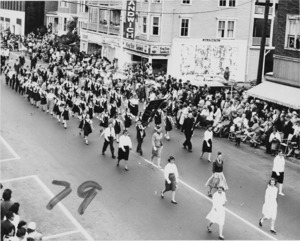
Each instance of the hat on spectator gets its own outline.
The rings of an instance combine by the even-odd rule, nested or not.
[[[295,111],[293,111],[292,114],[298,116],[298,113]]]
[[[27,226],[27,228],[32,230],[36,230],[36,223],[34,222],[30,222]]]

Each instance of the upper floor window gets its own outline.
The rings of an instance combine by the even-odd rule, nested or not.
[[[64,18],[63,27],[63,31],[66,31],[67,29],[67,18]]]
[[[61,0],[60,3],[60,7],[65,8],[69,7],[69,3],[66,1]]]
[[[142,33],[145,34],[147,33],[147,18],[148,17],[144,16],[142,18]]]
[[[287,15],[286,30],[286,41],[285,39],[286,45],[285,43],[286,48],[297,50],[300,50],[300,15]]]
[[[192,0],[182,0],[182,4],[185,4],[190,5]]]
[[[99,10],[95,7],[91,7],[93,8],[90,8],[89,15],[89,22],[92,23],[97,23],[98,16],[96,15],[98,15],[97,10]]]
[[[152,0],[152,3],[161,3],[163,1],[161,0]]]
[[[190,19],[181,19],[180,34],[180,36],[184,37],[189,36],[189,31]]]
[[[236,5],[236,0],[219,0],[219,6],[222,7],[235,7]]]
[[[152,17],[152,35],[159,35],[160,21],[160,17]]]
[[[219,20],[218,23],[218,38],[234,38],[235,32],[235,21],[229,20]]]

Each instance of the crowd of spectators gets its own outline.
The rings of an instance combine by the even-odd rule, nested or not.
[[[11,189],[5,189],[2,194],[1,205],[1,241],[38,241],[42,240],[42,234],[37,231],[35,222],[31,222],[27,223],[27,222],[21,219],[19,212],[20,207],[20,203],[12,201],[12,193]]]

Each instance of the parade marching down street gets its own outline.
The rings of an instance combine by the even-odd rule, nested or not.
[[[86,198],[84,191],[89,186],[79,185],[92,180],[98,188],[88,202],[84,200],[81,215],[75,214],[79,204],[67,198],[72,189],[67,186],[64,195],[56,196],[56,203],[63,202],[94,239],[246,239],[297,239],[300,235],[298,227],[300,214],[299,207],[299,165],[286,160],[290,157],[296,160],[298,150],[292,145],[282,149],[283,140],[289,138],[299,142],[300,122],[297,111],[247,97],[244,87],[238,90],[238,96],[230,96],[229,90],[223,89],[214,91],[207,87],[197,87],[162,73],[155,77],[150,64],[127,69],[122,78],[114,78],[116,71],[113,63],[104,58],[73,53],[69,50],[49,44],[50,36],[46,36],[39,42],[32,33],[22,43],[31,50],[25,58],[25,52],[12,52],[2,67],[1,84],[1,136],[6,139],[22,159],[9,162],[1,162],[2,180],[20,176],[37,175],[57,194],[59,189],[53,189],[53,181],[66,181],[78,190],[78,197]],[[50,210],[35,209],[35,212],[21,211],[28,220],[33,220],[44,237],[51,236],[59,224],[48,218]],[[20,202],[22,211],[31,205],[26,196],[19,197],[12,187],[3,182],[2,195],[12,189],[12,200]],[[143,119],[143,115],[151,101],[167,99],[153,111],[153,123]],[[23,228],[18,224],[7,228],[2,224],[2,235],[14,235],[25,236]],[[12,211],[9,204],[4,209],[1,201],[1,213],[10,221]],[[49,54],[49,63],[43,63],[38,60],[40,53]],[[30,223],[26,226],[34,231],[37,227]],[[255,148],[263,145],[265,149]]]

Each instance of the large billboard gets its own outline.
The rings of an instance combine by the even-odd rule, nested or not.
[[[124,33],[123,37],[129,39],[134,39],[135,31],[136,10],[136,0],[128,0],[126,6],[126,12],[124,26]]]
[[[225,68],[228,67],[230,72],[230,80],[237,81],[245,81],[247,45],[247,41],[241,40],[230,40],[208,39],[200,39],[188,40],[174,39],[168,69],[172,72],[168,73],[179,78],[192,80],[199,77],[208,78],[222,77],[224,73]]]

